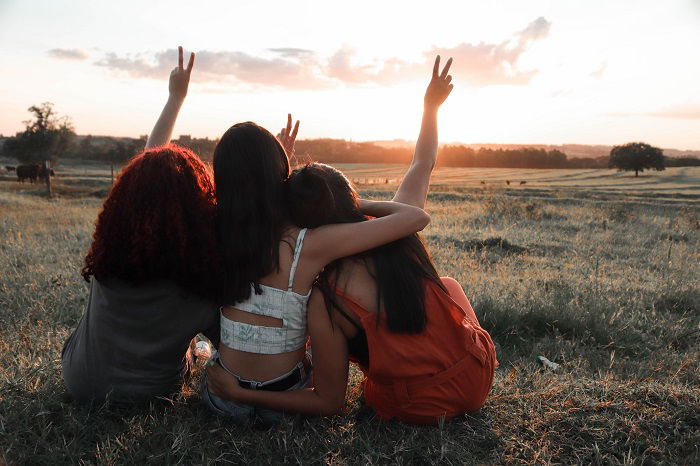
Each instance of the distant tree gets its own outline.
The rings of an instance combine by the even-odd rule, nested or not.
[[[83,138],[77,145],[75,153],[81,158],[90,158],[91,153],[93,149],[93,139],[92,135],[88,135]]]
[[[194,138],[190,135],[180,135],[178,139],[171,141],[178,145],[190,149],[202,159],[209,161],[213,160],[213,154],[218,140],[205,138]]]
[[[613,147],[610,154],[609,166],[616,168],[621,171],[635,171],[635,177],[641,171],[645,169],[653,169],[660,171],[665,170],[663,151],[659,148],[640,142],[635,142]]]
[[[112,164],[120,165],[126,162],[137,153],[142,150],[144,145],[141,140],[128,138],[130,139],[119,139],[111,142],[105,152],[105,158]]]
[[[683,167],[700,166],[700,158],[691,156],[682,156],[680,157],[669,157],[665,158],[665,165],[668,167]]]
[[[53,103],[46,102],[29,107],[28,111],[34,115],[33,119],[25,121],[25,130],[14,137],[7,140],[3,151],[8,155],[14,157],[21,162],[42,162],[46,160],[55,161],[66,153],[70,147],[75,137],[73,125],[68,117],[58,117],[53,108]]]

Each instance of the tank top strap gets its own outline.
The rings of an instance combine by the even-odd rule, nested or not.
[[[293,283],[295,274],[303,244],[303,241],[307,230],[308,229],[304,228],[299,231],[295,246],[292,264],[290,270],[289,278],[288,283],[288,291],[292,291]]]

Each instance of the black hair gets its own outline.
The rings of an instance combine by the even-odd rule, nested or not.
[[[377,287],[377,309],[383,309],[388,329],[395,333],[420,333],[425,327],[427,320],[425,305],[425,280],[433,281],[446,292],[424,243],[417,233],[403,238],[355,256],[371,263]],[[325,224],[358,222],[367,220],[358,207],[358,194],[350,181],[338,170],[328,165],[316,163],[311,163],[301,168],[294,170],[286,184],[288,210],[291,222],[300,227],[314,228]],[[320,275],[317,284],[322,292],[329,310],[336,309],[342,312],[335,297],[335,286],[342,271],[343,259],[339,259],[326,266]]]
[[[250,284],[254,285],[257,293],[262,292],[256,282],[279,267],[279,243],[287,221],[284,197],[284,181],[288,178],[290,171],[289,161],[283,147],[271,133],[251,121],[234,125],[225,132],[214,150],[214,173],[217,204],[217,234],[224,261],[224,271],[222,295],[228,304],[247,299],[250,295]]]

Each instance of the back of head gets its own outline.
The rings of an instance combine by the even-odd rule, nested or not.
[[[121,172],[111,190],[98,217],[92,244],[86,258],[82,274],[87,281],[91,275],[102,281],[114,278],[138,285],[157,280],[170,280],[185,288],[202,295],[213,297],[218,287],[216,281],[219,274],[219,255],[214,231],[215,209],[214,187],[210,170],[195,154],[184,148],[171,145],[148,150],[134,157]]]
[[[214,157],[214,170],[218,208],[217,223],[217,232],[224,262],[224,282],[223,295],[227,302],[233,303],[249,297],[250,285],[271,272],[279,265],[279,242],[287,220],[284,203],[283,183],[289,177],[289,163],[286,153],[275,137],[265,129],[251,122],[235,124],[226,131],[215,148]]]
[[[291,221],[297,225],[312,228],[327,224],[356,222],[367,220],[358,208],[358,194],[350,182],[340,171],[329,165],[318,163],[310,163],[302,167],[294,170],[286,184],[286,195],[287,207]]]
[[[444,289],[425,245],[416,233],[366,252],[363,256],[372,262],[378,295],[378,307],[385,310],[387,326],[393,333],[417,333],[423,330],[426,322],[424,280],[432,280]],[[300,227],[315,228],[325,224],[358,222],[368,220],[359,209],[357,192],[350,181],[338,170],[328,165],[312,163],[294,171],[286,184],[288,209],[291,221]],[[338,280],[342,267],[342,259],[327,266],[319,278],[319,286],[324,295],[328,308],[338,308],[333,287]]]

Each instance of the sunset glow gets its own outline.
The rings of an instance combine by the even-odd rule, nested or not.
[[[415,139],[418,129],[424,91],[434,55],[453,56],[454,91],[441,114],[441,140],[472,143],[617,144],[637,139],[668,148],[700,149],[700,63],[691,52],[700,41],[700,5],[692,0],[653,1],[525,2],[514,0],[499,2],[314,2],[169,2],[7,1],[0,3],[0,46],[5,63],[0,83],[0,134],[11,135],[22,129],[29,105],[51,100],[59,113],[72,117],[78,134],[136,136],[148,133],[167,95],[167,75],[176,62],[176,46],[198,53],[190,91],[175,133],[217,137],[235,121],[253,120],[276,131],[289,111],[302,120],[301,138],[330,137],[363,140]]]

